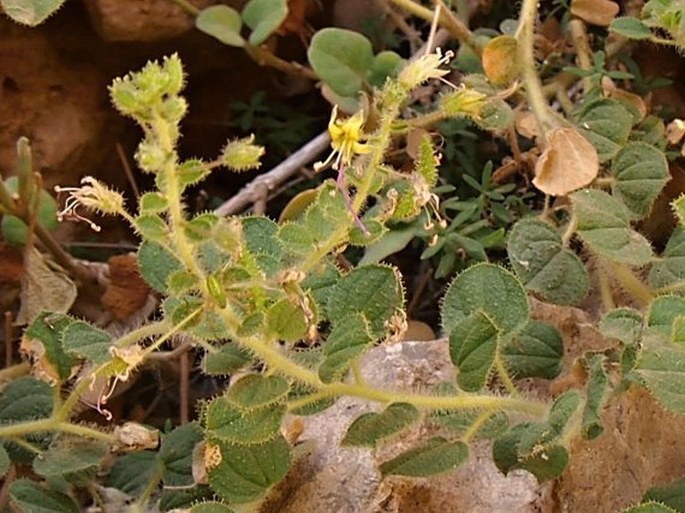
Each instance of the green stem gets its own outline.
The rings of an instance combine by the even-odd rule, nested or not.
[[[462,441],[467,444],[469,443],[472,438],[476,435],[478,431],[488,420],[495,412],[492,410],[485,410],[479,415],[464,433],[462,437]]]
[[[13,380],[26,375],[30,372],[32,366],[28,363],[24,362],[19,364],[14,365],[1,369],[0,370],[0,384]]]
[[[200,14],[201,10],[186,0],[170,0],[183,9],[189,14],[196,16]]]
[[[521,76],[529,106],[536,118],[541,134],[545,134],[552,129],[559,126],[559,122],[554,115],[549,106],[544,95],[541,82],[537,74],[534,52],[534,32],[537,14],[538,0],[523,0],[519,20],[519,27],[516,35],[518,42],[518,57],[521,68]]]
[[[507,391],[511,396],[517,397],[519,393],[508,371],[499,351],[496,352],[495,359],[495,367],[499,376]]]
[[[171,326],[167,319],[164,320],[144,325],[127,333],[118,339],[114,344],[118,347],[126,347],[140,341],[165,332],[169,330]]]
[[[110,435],[106,433],[84,426],[61,421],[53,417],[50,418],[24,422],[8,425],[0,426],[0,438],[8,438],[22,436],[32,433],[41,432],[58,431],[72,434],[83,437],[91,438],[108,442],[112,442],[115,439]]]
[[[645,307],[650,304],[654,297],[654,292],[639,279],[635,275],[631,269],[624,265],[617,262],[602,258],[601,261],[602,265],[609,270],[613,277],[618,281],[620,285]]]

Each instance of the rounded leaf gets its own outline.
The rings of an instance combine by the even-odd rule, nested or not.
[[[202,10],[195,20],[196,28],[214,37],[226,45],[240,47],[244,46],[245,42],[240,33],[242,22],[240,15],[235,9],[224,5],[215,5]]]
[[[511,273],[501,267],[492,264],[484,263],[472,266],[457,276],[450,285],[444,297],[441,307],[442,326],[445,333],[450,334],[455,326],[473,313],[480,311],[486,314],[496,328],[503,334],[514,332],[524,327],[528,321],[529,307],[527,296],[521,282]]]
[[[336,93],[342,96],[353,96],[362,89],[365,84],[374,59],[371,43],[368,39],[359,33],[348,30],[336,28],[326,28],[319,31],[313,36],[308,51],[308,59],[313,69],[326,84]]]
[[[482,64],[485,74],[492,83],[499,86],[505,86],[509,84],[518,77],[520,68],[518,60],[518,44],[516,38],[510,35],[501,35],[490,40],[483,50],[482,57]]]
[[[263,43],[285,20],[288,15],[288,9],[287,0],[250,0],[243,9],[241,14],[242,18],[246,25],[252,29],[249,39],[250,44],[257,46]]]

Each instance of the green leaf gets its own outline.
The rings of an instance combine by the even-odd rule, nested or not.
[[[584,265],[575,253],[563,247],[562,240],[554,228],[544,222],[534,219],[526,219],[516,223],[510,232],[507,244],[508,255],[513,269],[526,288],[536,294],[545,301],[557,304],[570,305],[577,303],[586,295],[589,288],[589,278]]]
[[[341,445],[377,447],[378,443],[402,431],[420,419],[420,414],[416,407],[407,403],[391,403],[380,413],[371,412],[363,414],[356,418],[349,427]]]
[[[666,345],[653,344],[644,348],[636,367],[635,371],[642,379],[646,387],[665,408],[676,413],[685,414],[685,352],[681,349],[670,344]]]
[[[620,197],[637,219],[641,219],[648,215],[654,202],[670,177],[666,157],[662,152],[653,146],[642,142],[631,142],[619,151],[612,163],[611,171],[616,178],[616,182],[612,187],[613,194]]]
[[[242,47],[246,44],[240,34],[242,23],[240,15],[235,9],[224,5],[215,5],[202,10],[196,18],[195,23],[197,29],[216,38],[223,43],[230,46]]]
[[[141,196],[139,201],[141,214],[150,214],[164,212],[168,207],[168,201],[163,195],[157,192],[147,192]]]
[[[305,255],[312,251],[314,244],[314,238],[310,232],[306,227],[299,223],[291,222],[286,222],[280,226],[278,234],[285,250],[296,255]]]
[[[580,237],[594,252],[618,262],[630,265],[643,265],[649,262],[652,256],[652,247],[645,238],[630,227],[630,213],[622,202],[603,191],[595,189],[583,189],[570,195],[574,208],[574,213],[577,219],[577,232]]]
[[[249,251],[253,254],[269,254],[279,259],[283,251],[281,243],[278,237],[279,225],[266,217],[256,216],[241,218],[245,242]]]
[[[614,157],[623,145],[627,143],[633,123],[633,117],[628,109],[615,99],[602,98],[583,106],[580,116],[576,124],[581,134],[591,142],[597,151],[600,163],[604,162]]]
[[[203,431],[195,421],[176,428],[169,433],[163,436],[159,453],[159,458],[164,467],[164,485],[171,487],[180,487],[191,486],[195,484],[192,473],[192,456],[195,446],[203,440]]]
[[[330,260],[324,260],[320,265],[309,273],[301,283],[301,289],[313,297],[322,315],[327,317],[327,303],[331,293],[340,278],[341,274],[335,265]]]
[[[325,359],[320,366],[318,372],[323,382],[330,382],[341,377],[343,373],[347,370],[353,359],[361,355],[375,340],[369,329],[369,325],[363,314],[353,314],[348,317],[338,321],[324,343],[323,348]]]
[[[197,501],[205,501],[213,497],[214,494],[208,485],[196,485],[188,487],[173,487],[163,488],[161,494],[159,501],[159,510],[163,512],[180,510],[185,512],[194,511],[193,506],[201,503]]]
[[[50,378],[64,381],[71,377],[76,361],[72,356],[67,354],[62,346],[62,336],[65,329],[74,319],[66,315],[49,312],[42,312],[33,321],[24,332],[22,339],[22,347],[28,348],[33,355],[41,355],[39,361],[33,363]]]
[[[103,458],[108,454],[109,448],[107,444],[102,442],[85,438],[81,439],[63,436],[56,439],[48,450],[38,455],[33,462],[33,468],[36,473],[47,479],[60,477],[73,484],[80,486],[88,485],[94,478]]]
[[[319,77],[336,93],[342,96],[354,96],[364,88],[367,76],[373,64],[374,57],[370,41],[362,35],[352,31],[336,28],[326,28],[319,31],[313,36],[307,53],[310,64]]]
[[[304,406],[288,410],[291,414],[304,416],[317,414],[334,405],[336,400],[335,396],[322,397],[321,399],[317,389],[303,385],[295,383],[288,398],[290,402],[302,399],[310,400],[302,405]],[[318,400],[314,398],[319,397]]]
[[[301,307],[295,304],[286,296],[270,306],[265,315],[266,326],[269,333],[278,338],[288,342],[296,342],[305,337],[310,324],[307,319],[305,313]]]
[[[249,39],[250,45],[259,46],[286,20],[288,13],[288,9],[287,0],[250,0],[243,9],[241,14],[242,18],[246,25],[252,29]]]
[[[178,166],[177,175],[181,186],[184,188],[198,183],[208,176],[211,172],[209,166],[199,159],[190,159],[183,162]]]
[[[642,501],[655,501],[671,508],[676,511],[680,512],[685,511],[685,479],[680,479],[663,486],[650,488],[645,494]]]
[[[23,246],[27,240],[28,227],[20,218],[10,215],[4,215],[0,224],[0,228],[4,240],[9,244],[13,246]],[[37,219],[47,230],[54,230],[59,224],[57,220],[57,210],[58,206],[56,200],[46,190],[42,189],[39,191],[40,197],[40,204]],[[15,176],[8,178],[5,182],[6,187],[10,193],[15,193],[19,185]]]
[[[495,441],[493,448],[493,459],[498,469],[506,475],[512,470],[521,469],[531,472],[541,482],[548,479],[553,479],[560,476],[568,463],[568,453],[563,447],[552,443],[538,443],[534,454],[530,443],[526,443],[526,440],[537,440],[544,429],[540,425],[533,423],[523,423],[515,426],[506,434]]]
[[[395,78],[406,62],[400,55],[392,51],[382,51],[375,56],[368,72],[368,79],[371,84],[379,88],[383,87],[387,78]]]
[[[380,465],[380,471],[383,476],[394,475],[400,475],[414,477],[425,477],[452,471],[466,462],[469,456],[468,446],[461,441],[451,442],[441,437],[433,437],[417,447],[409,450],[390,460]]]
[[[555,379],[561,371],[562,367],[564,350],[562,337],[558,330],[554,327],[538,321],[530,321],[528,325],[519,333],[505,341],[501,349],[501,354],[506,366],[517,378],[536,377],[547,379]]]
[[[319,188],[316,200],[307,207],[305,214],[305,227],[311,234],[315,241],[326,241],[329,237],[331,233],[348,223],[350,218],[350,213],[342,194],[334,183],[330,182],[326,182]]]
[[[202,362],[202,373],[213,376],[224,376],[232,374],[245,366],[251,359],[250,354],[235,343],[229,342],[223,345],[215,352],[207,352],[204,356]]]
[[[233,445],[221,442],[217,443],[221,453],[221,462],[215,467],[209,470],[209,484],[217,494],[225,500],[232,503],[244,503],[253,501],[265,494],[268,488],[280,481],[287,473],[290,467],[291,456],[289,444],[281,435],[267,443],[254,445]]]
[[[34,420],[48,417],[52,411],[53,399],[52,388],[46,383],[31,377],[22,377],[7,384],[0,392],[0,424],[9,424],[27,420]]]
[[[44,22],[50,16],[54,13],[64,4],[65,0],[0,0],[4,13],[16,22],[22,24],[34,27]]]
[[[514,121],[514,113],[512,109],[506,101],[499,99],[494,99],[485,102],[480,108],[478,116],[474,118],[475,122],[484,130],[493,131],[502,130],[512,125]]]
[[[496,438],[502,435],[507,431],[509,424],[509,420],[506,414],[501,411],[495,413],[461,409],[453,411],[438,411],[433,414],[431,418],[445,428],[461,433],[465,432],[484,414],[489,414],[486,421],[481,424],[473,435],[474,438],[482,438],[487,439]]]
[[[529,313],[529,306],[527,296],[521,283],[513,274],[498,266],[492,264],[484,263],[471,266],[455,278],[450,285],[444,297],[441,307],[442,326],[445,333],[450,334],[455,326],[473,313],[479,311],[484,313],[502,335],[508,334],[522,329],[527,324]]]
[[[379,239],[365,249],[364,255],[358,265],[365,265],[379,262],[385,258],[404,249],[422,230],[421,226],[417,223],[412,223],[402,227],[393,228],[389,231],[384,233]]]
[[[102,364],[108,362],[111,358],[109,350],[113,343],[112,336],[106,331],[99,329],[84,321],[74,321],[65,328],[62,335],[62,345],[65,351],[80,357],[85,358],[97,364]]]
[[[143,239],[159,242],[163,242],[168,239],[168,227],[164,220],[158,214],[145,214],[138,216],[135,220],[135,227]]]
[[[138,250],[138,268],[141,275],[155,291],[162,293],[167,293],[167,281],[170,275],[182,268],[181,262],[168,250],[163,246],[155,242],[143,241]]]
[[[0,478],[4,477],[8,471],[10,466],[11,462],[10,458],[6,450],[2,444],[0,444]]]
[[[601,318],[599,325],[600,331],[605,338],[618,340],[628,345],[634,345],[640,340],[642,333],[643,322],[641,314],[638,311],[631,308],[618,308],[610,311]]]
[[[563,446],[559,444],[570,421],[575,414],[581,402],[580,396],[577,392],[573,391],[562,394],[556,399],[550,410],[547,422],[529,423],[516,424],[508,433],[496,440],[493,446],[493,459],[497,467],[506,474],[515,469],[524,469],[535,475],[539,482],[559,477],[568,463],[568,452]]]
[[[235,513],[228,506],[222,503],[215,501],[207,501],[194,504],[190,509],[190,513]]]
[[[122,491],[127,494],[135,497],[141,494],[150,484],[154,480],[156,481],[162,470],[162,462],[154,451],[145,450],[126,454],[117,458],[105,480],[105,485]]]
[[[678,296],[670,295],[658,296],[650,305],[646,317],[646,325],[653,331],[660,333],[666,339],[670,339],[672,332],[672,327],[675,319],[685,314],[685,298]]]
[[[274,375],[268,376],[264,376],[260,374],[248,374],[237,381],[230,387],[225,397],[236,406],[243,409],[248,410],[272,405],[285,399],[290,390],[290,386],[287,380],[279,376]]]
[[[459,370],[457,380],[460,387],[466,391],[477,391],[483,388],[494,364],[499,338],[499,333],[497,328],[483,311],[475,311],[453,327],[449,338],[450,354],[452,361]]]
[[[387,323],[403,307],[404,293],[397,270],[391,267],[376,264],[357,267],[340,278],[331,292],[327,305],[327,313],[334,325],[354,314],[362,314],[368,322],[371,335],[377,339],[383,337],[387,331]]]
[[[633,17],[618,17],[611,21],[609,28],[610,30],[631,39],[640,40],[649,39],[652,35],[651,31],[648,26],[638,19]]]
[[[19,511],[27,513],[79,513],[79,508],[72,498],[66,495],[56,491],[43,488],[35,482],[28,479],[18,479],[11,484],[9,488],[9,496],[12,503]]]
[[[589,357],[587,361],[588,381],[586,395],[587,396],[582,419],[582,430],[583,436],[590,441],[598,436],[604,431],[601,422],[601,414],[607,399],[608,389],[608,377],[604,367],[606,360],[606,356],[601,354],[596,354]]]
[[[274,439],[279,433],[282,419],[286,412],[286,406],[284,402],[273,403],[263,407],[249,410],[241,408],[231,401],[229,394],[215,398],[208,405],[205,412],[205,421],[207,436],[227,443],[250,444],[258,444]]]
[[[679,226],[675,228],[662,254],[662,258],[655,261],[650,269],[649,278],[649,282],[652,287],[658,289],[682,282],[685,282],[685,229]]]

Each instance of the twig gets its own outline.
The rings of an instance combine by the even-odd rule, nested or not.
[[[190,366],[189,353],[186,346],[186,350],[181,354],[179,360],[180,365],[179,388],[180,416],[180,423],[183,425],[189,423],[189,392]]]
[[[124,169],[124,171],[131,187],[136,198],[140,198],[140,190],[135,179],[134,175],[130,166],[126,155],[121,144],[117,141],[115,145],[116,147],[117,153]]]
[[[263,195],[264,188],[271,190],[297,172],[299,168],[308,164],[317,158],[319,154],[326,150],[331,140],[327,130],[314,138],[280,164],[268,172],[257,177],[234,196],[225,202],[215,210],[216,214],[224,216],[237,213],[256,201]]]
[[[12,325],[13,315],[12,311],[8,310],[4,312],[4,327],[5,349],[5,368],[9,368],[13,362],[13,348]]]

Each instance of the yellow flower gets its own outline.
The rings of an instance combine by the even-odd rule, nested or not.
[[[328,131],[331,138],[331,147],[334,149],[324,162],[318,162],[313,165],[316,172],[328,166],[333,162],[333,168],[339,170],[344,166],[349,165],[354,155],[368,153],[370,149],[367,144],[360,142],[365,139],[362,129],[365,120],[363,111],[359,111],[354,115],[344,120],[337,119],[337,106],[334,106],[328,126]]]

